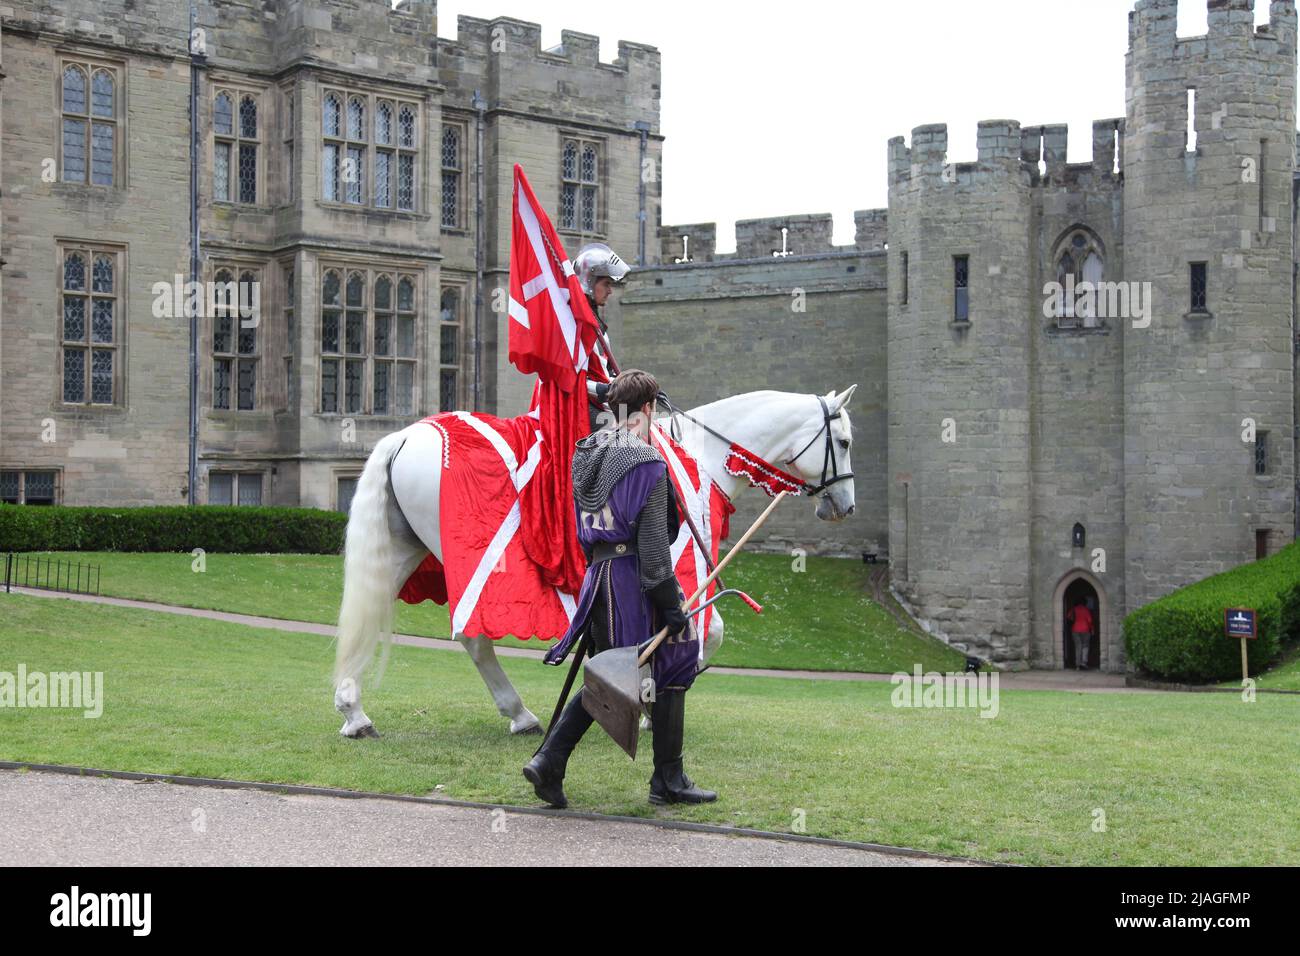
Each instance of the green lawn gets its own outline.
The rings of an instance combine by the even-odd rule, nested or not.
[[[770,554],[742,554],[723,577],[731,587],[742,587],[766,607],[759,617],[733,598],[723,602],[726,632],[723,648],[711,661],[720,666],[873,672],[911,671],[917,662],[926,670],[962,670],[964,656],[916,629],[904,629],[865,593],[866,566],[848,560],[808,557],[806,571],[795,572],[790,557]],[[64,553],[53,557],[102,565],[101,592],[106,595],[327,624],[335,623],[341,591],[342,563],[340,556],[207,554],[205,572],[196,573],[189,553]],[[450,630],[447,608],[427,602],[416,607],[399,602],[395,628],[404,633],[447,638]],[[539,648],[539,641],[506,639],[504,643]]]
[[[574,808],[620,814],[652,815],[786,831],[802,810],[808,834],[916,847],[948,854],[1035,864],[1300,864],[1299,698],[1263,694],[1251,705],[1229,694],[1002,692],[996,719],[982,719],[975,710],[894,709],[889,683],[787,680],[704,674],[688,700],[687,760],[692,776],[722,793],[716,805],[657,810],[646,803],[647,759],[633,764],[595,728],[569,766],[568,789]],[[89,720],[69,711],[0,708],[0,759],[424,794],[441,784],[445,796],[517,804],[537,803],[518,770],[536,747],[537,737],[511,738],[464,653],[395,647],[382,688],[367,693],[366,709],[384,735],[379,741],[340,739],[328,682],[332,655],[329,639],[45,598],[0,595],[0,671],[103,671],[106,701],[102,718]],[[544,714],[555,699],[563,674],[529,659],[508,659],[502,663],[532,709]],[[1093,832],[1096,809],[1105,813],[1106,832]]]
[[[1257,687],[1262,690],[1277,690],[1300,691],[1300,643],[1284,649],[1278,663],[1256,677]],[[1241,684],[1240,678],[1235,680],[1223,682],[1223,686],[1239,688]],[[1252,661],[1251,666],[1253,672],[1254,665]]]

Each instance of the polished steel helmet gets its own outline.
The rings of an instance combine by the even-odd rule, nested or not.
[[[609,246],[602,243],[591,243],[582,248],[573,261],[573,267],[583,291],[589,296],[594,295],[594,287],[598,279],[606,276],[616,283],[621,282],[631,269]]]

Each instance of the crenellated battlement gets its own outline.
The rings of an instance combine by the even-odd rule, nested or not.
[[[1133,55],[1164,59],[1175,53],[1190,54],[1230,55],[1235,52],[1249,52],[1257,55],[1286,54],[1296,44],[1297,14],[1295,0],[1271,0],[1269,22],[1256,26],[1254,22],[1254,0],[1206,0],[1208,32],[1202,37],[1178,38],[1177,30],[1178,0],[1139,0],[1129,16],[1129,51]]]
[[[266,0],[255,4],[245,0],[200,0],[196,5],[195,44],[213,67],[236,69],[280,69],[305,59],[341,69],[420,82],[434,82],[431,44],[436,36],[436,0],[406,0],[395,9],[388,0]],[[139,51],[175,58],[188,58],[190,51],[189,5],[172,0],[25,0],[5,13],[8,32],[39,31],[97,45]]]
[[[660,261],[665,264],[770,258],[831,253],[883,251],[887,240],[888,211],[884,209],[854,211],[855,239],[853,245],[837,246],[832,242],[833,216],[828,213],[779,216],[737,221],[735,226],[736,252],[719,255],[716,251],[717,225],[711,222],[659,227]]]
[[[1016,120],[998,119],[981,121],[978,125],[976,162],[951,162],[948,157],[948,131],[945,123],[918,126],[912,131],[910,147],[903,136],[895,137],[888,142],[890,186],[928,177],[949,184],[965,182],[979,172],[1029,172],[1031,184],[1041,180],[1059,183],[1080,175],[1113,176],[1122,171],[1122,140],[1125,120],[1115,118],[1094,121],[1092,131],[1092,158],[1088,164],[1068,164],[1068,128],[1064,123],[1024,127]]]
[[[572,30],[561,30],[561,44],[543,49],[540,24],[508,17],[485,19],[462,15],[457,17],[458,37],[456,41],[440,40],[440,44],[462,46],[470,56],[486,57],[491,54],[506,55],[513,57],[529,56],[539,62],[568,64],[572,66],[595,68],[625,72],[645,65],[658,72],[660,56],[657,48],[650,45],[619,40],[618,55],[612,63],[599,61],[600,37]]]
[[[6,6],[3,11],[5,32],[9,34],[45,33],[95,45],[131,49],[162,57],[175,58],[188,57],[189,18],[187,5],[168,0],[25,0],[20,4]]]

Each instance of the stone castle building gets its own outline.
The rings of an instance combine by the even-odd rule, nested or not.
[[[596,38],[566,31],[560,48],[542,50],[536,24],[460,17],[457,42],[436,37],[434,0],[202,0],[192,25],[185,4],[147,0],[15,0],[0,9],[0,500],[76,504],[185,503],[189,479],[189,319],[157,308],[156,286],[191,277],[191,160],[197,172],[197,277],[260,290],[260,321],[250,330],[222,305],[199,320],[195,500],[344,508],[367,451],[381,435],[434,410],[466,406],[507,415],[522,411],[531,384],[505,362],[506,318],[494,300],[507,272],[513,164],[522,163],[571,254],[585,241],[603,240],[640,265],[608,316],[622,364],[651,368],[685,407],[758,387],[823,393],[852,384],[857,514],[829,526],[796,501],[773,521],[770,545],[888,559],[895,591],[937,634],[1005,666],[1065,667],[1064,610],[1078,599],[1095,601],[1101,626],[1092,664],[1123,670],[1122,615],[1179,586],[1278,549],[1296,537],[1296,13],[1293,0],[1273,0],[1268,24],[1255,27],[1250,0],[1210,0],[1207,36],[1176,37],[1176,0],[1139,0],[1130,17],[1126,116],[1094,123],[1092,162],[1067,163],[1065,127],[982,122],[974,163],[948,156],[946,127],[925,125],[889,143],[889,209],[857,212],[854,244],[833,246],[829,214],[741,221],[733,254],[718,254],[714,224],[661,225],[658,51],[624,42],[614,63],[599,63]],[[750,493],[738,522],[759,504]]]
[[[531,386],[506,363],[504,310],[494,311],[491,290],[506,286],[514,164],[521,163],[570,251],[598,239],[636,256],[643,221],[658,221],[658,184],[641,176],[659,161],[659,53],[650,46],[622,42],[614,63],[598,62],[598,37],[566,31],[558,48],[542,50],[537,24],[460,17],[458,41],[438,38],[434,0],[220,0],[187,3],[176,0],[16,0],[0,6],[2,85],[0,387],[0,499],[136,505],[185,503],[189,486],[189,327],[182,288],[191,278],[191,160],[196,168],[198,280],[235,284],[233,311],[220,294],[198,323],[196,502],[345,507],[368,450],[383,435],[438,409],[517,409]],[[257,289],[257,320],[237,315],[240,295],[251,306]]]
[[[860,382],[852,410],[858,512],[850,522],[821,528],[787,508],[779,532],[788,545],[888,553],[893,589],[937,634],[1005,666],[1061,667],[1074,662],[1064,634],[1066,609],[1082,598],[1096,602],[1100,631],[1089,662],[1112,671],[1125,668],[1120,627],[1124,614],[1186,584],[1274,551],[1295,539],[1297,514],[1296,245],[1296,9],[1292,0],[1274,0],[1268,23],[1255,27],[1251,0],[1210,0],[1207,36],[1176,37],[1177,0],[1139,0],[1130,16],[1126,116],[1093,123],[1091,163],[1067,163],[1067,127],[981,122],[974,163],[948,156],[946,126],[922,126],[889,143],[889,209],[856,213],[856,243],[832,247],[829,214],[740,222],[735,255],[717,256],[712,223],[660,228],[662,263],[639,273],[622,301],[623,340],[692,403],[749,383],[821,391]],[[1102,296],[1075,298],[1083,283],[1101,284]],[[806,292],[806,313],[791,311],[794,290]],[[688,375],[703,360],[710,374]]]

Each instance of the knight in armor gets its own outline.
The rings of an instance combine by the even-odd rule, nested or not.
[[[588,634],[592,654],[617,647],[639,646],[666,625],[670,633],[651,656],[653,692],[651,707],[654,769],[649,794],[651,804],[700,803],[716,800],[716,793],[697,787],[683,770],[684,698],[698,671],[699,638],[682,609],[683,597],[673,570],[670,547],[678,532],[678,514],[669,488],[666,461],[650,443],[649,428],[660,387],[650,373],[629,369],[613,378],[606,398],[617,419],[577,442],[572,467],[579,540],[589,561],[571,628],[545,658],[547,664],[560,665],[579,639]],[[557,808],[568,805],[562,785],[569,756],[594,720],[583,707],[581,689],[563,710],[540,750],[522,770],[540,798]]]
[[[621,283],[630,271],[629,267],[609,246],[602,243],[590,243],[582,248],[573,261],[573,268],[599,326],[601,335],[591,356],[588,368],[596,381],[588,381],[590,428],[595,432],[602,420],[600,416],[605,404],[606,381],[614,375],[613,362],[608,350],[608,326],[602,315],[602,310],[617,284]]]

